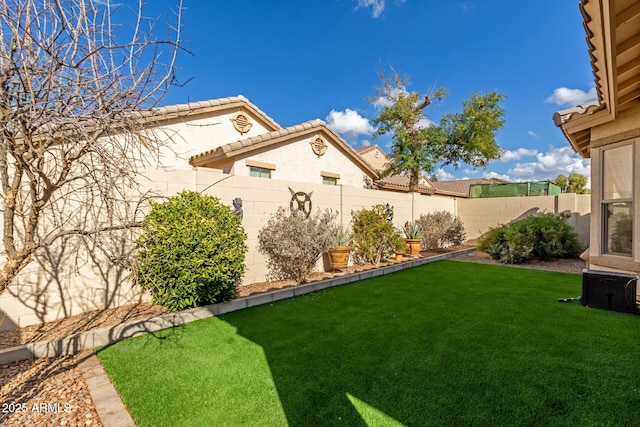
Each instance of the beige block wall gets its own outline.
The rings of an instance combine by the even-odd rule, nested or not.
[[[468,240],[475,240],[491,229],[531,215],[544,212],[555,213],[566,213],[570,214],[568,221],[576,230],[585,246],[589,243],[590,195],[579,195],[571,193],[555,196],[512,197],[477,199],[458,199],[458,214],[465,226]]]
[[[216,170],[197,168],[189,170],[147,170],[141,182],[144,188],[155,192],[160,200],[184,190],[195,190],[220,198],[221,202],[231,207],[233,198],[240,197],[243,201],[243,225],[247,234],[246,272],[242,284],[249,284],[265,280],[267,272],[264,256],[256,250],[258,232],[280,205],[288,208],[291,197],[289,188],[311,194],[314,214],[317,210],[331,209],[338,212],[341,224],[350,224],[352,211],[370,207],[375,204],[388,204],[394,207],[394,224],[399,228],[407,221],[417,219],[422,214],[444,209],[462,217],[470,238],[475,238],[490,227],[505,223],[528,213],[542,211],[569,210],[576,214],[576,221],[587,218],[588,196],[563,195],[556,197],[505,198],[501,199],[458,199],[446,197],[373,190],[343,186],[337,186],[228,175]],[[149,298],[126,279],[127,272],[108,263],[101,252],[86,246],[77,237],[50,247],[50,252],[41,254],[17,279],[7,292],[0,295],[0,329],[9,329],[58,319],[86,311],[134,303]],[[132,248],[137,232],[128,232],[113,239],[120,252],[125,256]],[[73,245],[81,245],[78,252]],[[323,268],[320,261],[316,268]]]

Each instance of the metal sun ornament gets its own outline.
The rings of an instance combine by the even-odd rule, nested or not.
[[[288,187],[292,195],[290,202],[290,209],[292,213],[296,211],[302,212],[305,216],[306,219],[310,216],[312,208],[311,196],[313,192],[308,193],[300,192],[295,192],[292,188]]]

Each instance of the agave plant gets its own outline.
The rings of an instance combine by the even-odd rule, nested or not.
[[[419,239],[421,238],[422,230],[420,226],[420,225],[415,222],[409,222],[407,221],[404,226],[403,229],[405,235],[407,239]]]
[[[350,245],[351,239],[351,229],[347,226],[341,226],[337,225],[333,227],[332,233],[332,237],[333,241],[332,242],[334,247],[346,247]]]

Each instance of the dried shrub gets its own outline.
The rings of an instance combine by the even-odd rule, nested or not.
[[[331,246],[333,238],[332,231],[332,223],[337,214],[327,210],[323,212],[318,211],[313,217],[305,218],[303,214],[296,211],[290,213],[284,208],[280,207],[259,232],[258,239],[258,250],[266,256],[269,273],[268,280],[293,280],[300,284],[305,281],[320,257]]]
[[[352,211],[352,244],[354,247],[354,258],[358,263],[369,262],[377,266],[382,258],[393,254],[399,241],[403,244],[402,239],[392,222],[387,220],[386,206],[379,204],[369,209],[364,209],[357,211]]]
[[[133,278],[140,285],[151,292],[154,303],[175,311],[206,304],[227,301],[237,294],[237,288],[245,269],[244,261],[247,248],[245,244],[246,235],[239,219],[228,206],[221,204],[219,199],[186,190],[162,204],[155,204],[143,221],[142,234],[136,242],[139,250],[133,265]]]
[[[435,212],[421,215],[416,222],[422,228],[422,236],[421,245],[423,249],[433,249],[459,245],[466,239],[466,231],[462,222],[459,217],[455,216],[447,211],[435,211]]]

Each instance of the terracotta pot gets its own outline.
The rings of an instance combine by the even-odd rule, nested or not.
[[[421,239],[405,239],[406,249],[406,253],[410,255],[417,255],[420,253],[420,249]]]
[[[405,252],[396,252],[395,255],[395,261],[402,261],[404,256]]]
[[[329,257],[331,268],[334,270],[347,268],[348,264],[350,255],[351,247],[333,247],[329,249]]]

